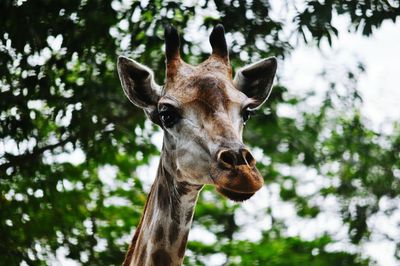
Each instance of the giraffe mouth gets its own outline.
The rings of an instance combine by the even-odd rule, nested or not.
[[[234,201],[244,201],[252,197],[263,185],[264,181],[262,177],[258,171],[255,167],[251,168],[244,166],[238,166],[233,169],[228,171],[215,168],[210,172],[210,176],[213,182],[216,187],[217,191],[226,197]]]
[[[209,175],[215,186],[217,191],[224,196],[231,200],[238,202],[242,202],[251,198],[261,187],[263,183],[263,180],[258,171],[251,175],[243,176],[237,176],[237,172],[225,174],[218,171],[220,173],[214,174],[211,171]],[[253,183],[248,181],[253,180]]]
[[[234,191],[231,190],[220,186],[217,186],[216,188],[219,193],[233,201],[240,202],[247,200],[252,197],[255,193],[242,193]]]

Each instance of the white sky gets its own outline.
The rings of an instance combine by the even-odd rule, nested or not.
[[[399,75],[400,67],[400,54],[399,50],[400,38],[400,22],[394,23],[388,21],[384,22],[380,29],[375,31],[371,37],[364,37],[359,34],[348,33],[346,29],[346,18],[336,18],[335,22],[338,26],[340,34],[338,39],[334,40],[332,48],[322,44],[322,51],[313,46],[307,46],[303,44],[297,47],[288,60],[285,60],[283,67],[281,71],[282,78],[281,82],[291,89],[291,93],[300,94],[304,91],[308,91],[313,88],[313,82],[324,65],[329,64],[333,64],[337,67],[341,65],[345,66],[355,62],[357,59],[364,63],[366,67],[366,73],[360,77],[358,88],[363,98],[362,114],[372,121],[372,126],[377,130],[381,129],[388,133],[390,132],[388,125],[394,121],[398,121],[400,117],[400,109],[398,105],[400,101]]]

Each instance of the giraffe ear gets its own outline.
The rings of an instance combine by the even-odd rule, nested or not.
[[[161,87],[155,83],[153,73],[150,69],[143,65],[131,59],[121,56],[118,59],[117,67],[119,76],[122,86],[124,92],[128,99],[135,105],[143,109],[147,115],[153,122],[158,123],[157,119],[157,104],[161,95]]]
[[[133,104],[143,109],[151,109],[156,106],[160,96],[161,87],[155,83],[153,73],[150,69],[143,65],[131,59],[121,56],[118,59],[117,67],[119,76],[122,86],[124,93]]]
[[[270,57],[262,60],[238,70],[234,79],[234,83],[237,89],[241,91],[249,97],[255,100],[253,108],[256,108],[262,105],[267,99],[271,91],[272,85],[275,75],[277,67],[277,61],[275,57]]]

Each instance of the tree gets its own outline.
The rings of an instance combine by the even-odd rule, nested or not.
[[[200,32],[205,32],[220,21],[232,36],[231,57],[234,68],[244,65],[241,59],[248,57],[250,61],[271,55],[278,56],[282,61],[293,48],[289,40],[282,37],[283,24],[268,17],[271,7],[267,1],[205,1],[199,4],[156,1],[143,2],[65,1],[5,1],[0,2],[0,63],[0,155],[0,239],[1,265],[40,264],[53,259],[60,246],[67,250],[67,257],[84,264],[113,265],[121,263],[134,225],[138,223],[146,195],[135,170],[159,153],[150,138],[158,129],[149,125],[142,113],[128,102],[123,95],[116,73],[116,56],[122,53],[135,58],[154,69],[159,83],[163,80],[164,65],[162,33],[165,24],[172,23],[183,30],[196,19],[201,20]],[[382,198],[395,199],[399,198],[400,138],[399,131],[388,137],[368,128],[358,111],[360,102],[355,83],[362,68],[349,71],[347,83],[349,88],[347,95],[339,95],[335,90],[337,84],[332,82],[323,104],[317,112],[301,112],[298,119],[278,117],[276,110],[280,104],[287,104],[297,109],[305,98],[287,96],[288,89],[278,84],[271,95],[268,106],[261,110],[248,124],[245,139],[254,147],[260,148],[270,161],[259,165],[266,177],[267,185],[278,185],[281,199],[295,204],[299,216],[311,219],[319,214],[319,206],[311,201],[314,196],[324,198],[332,195],[339,199],[343,222],[349,226],[349,237],[355,245],[368,238],[371,231],[367,223],[368,217],[380,210],[379,202]],[[221,253],[233,265],[288,265],[299,264],[322,265],[367,265],[371,261],[357,253],[326,251],[326,246],[336,241],[328,235],[311,241],[285,236],[285,224],[273,216],[271,209],[265,211],[272,221],[271,230],[264,232],[260,241],[236,240],[235,233],[241,230],[233,215],[240,206],[221,199],[211,200],[204,191],[196,210],[195,226],[200,226],[215,234],[217,240],[214,246],[191,241],[186,264],[204,264],[207,254]],[[294,33],[312,45],[326,39],[330,44],[338,33],[332,25],[333,12],[350,16],[351,28],[369,36],[385,20],[395,21],[400,12],[398,1],[306,1],[302,10],[296,10]],[[311,196],[300,196],[296,190],[298,177],[284,174],[279,170],[282,165],[292,167],[300,165],[312,169],[325,178],[339,181],[321,189]],[[183,49],[186,62],[196,63],[208,56],[199,44],[183,34]],[[197,15],[214,6],[219,14],[203,16]],[[110,182],[101,174],[105,168],[116,175]],[[81,153],[81,160],[71,163],[66,156]],[[333,163],[339,167],[329,168]],[[351,113],[344,114],[344,108]]]

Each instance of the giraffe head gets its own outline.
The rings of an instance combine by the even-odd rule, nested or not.
[[[233,80],[223,26],[217,25],[213,30],[210,36],[210,41],[213,51],[210,57],[198,66],[193,66],[186,63],[181,59],[179,51],[179,36],[177,30],[173,27],[166,27],[165,31],[166,59],[166,81],[164,86],[157,85],[154,80],[152,71],[146,67],[126,57],[119,57],[118,64],[118,71],[124,92],[131,102],[144,110],[148,117],[155,123],[162,127],[164,132],[163,155],[166,164],[173,172],[178,182],[185,182],[196,185],[213,184],[221,194],[235,201],[242,201],[251,197],[263,184],[263,179],[256,167],[256,162],[248,148],[243,144],[242,137],[243,128],[252,111],[260,107],[268,98],[276,71],[277,63],[275,58],[268,58],[238,70]]]

